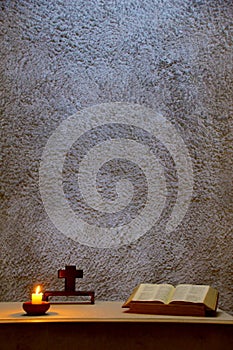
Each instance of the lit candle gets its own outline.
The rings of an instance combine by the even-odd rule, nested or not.
[[[39,285],[36,289],[36,292],[34,293],[32,293],[32,304],[42,304],[42,301],[43,293],[40,292],[40,287]]]

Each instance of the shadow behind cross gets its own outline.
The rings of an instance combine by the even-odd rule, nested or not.
[[[73,296],[89,296],[91,301],[87,302],[72,302],[72,304],[77,303],[82,303],[94,304],[94,291],[76,291],[75,288],[75,282],[76,278],[83,278],[83,270],[76,270],[76,266],[70,265],[72,266],[67,266],[66,265],[65,270],[58,270],[58,278],[65,278],[65,290],[63,291],[45,291],[43,295],[43,301],[48,301],[49,297],[56,296],[66,296],[64,297]],[[65,302],[54,302],[54,304],[62,304]],[[53,304],[53,302],[50,303]]]

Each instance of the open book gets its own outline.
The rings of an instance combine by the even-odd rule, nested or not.
[[[190,315],[197,316],[214,315],[217,309],[218,297],[219,294],[217,290],[207,285],[200,285],[180,284],[175,287],[170,284],[140,284],[133,292],[126,302],[124,303],[122,307],[130,309],[131,312],[159,314],[176,315]]]

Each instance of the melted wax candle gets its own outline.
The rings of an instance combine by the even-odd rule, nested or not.
[[[32,293],[32,304],[42,304],[42,301],[43,293],[40,292],[40,287],[39,285],[36,289],[36,292],[34,293]]]

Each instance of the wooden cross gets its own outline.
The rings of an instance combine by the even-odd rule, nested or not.
[[[63,291],[45,291],[43,294],[43,301],[48,302],[50,296],[51,297],[56,297],[60,296],[64,297],[75,296],[79,296],[83,297],[88,296],[90,297],[90,302],[83,302],[81,301],[77,303],[83,303],[81,304],[89,303],[94,304],[95,302],[95,295],[94,291],[76,291],[75,288],[75,282],[76,278],[83,278],[83,270],[78,270],[77,271],[76,266],[72,266],[67,266],[66,265],[65,270],[58,270],[58,278],[65,278],[65,290]],[[64,302],[54,302],[54,304],[59,304]]]
[[[83,270],[76,270],[76,266],[74,266],[70,265],[72,266],[67,266],[66,265],[65,270],[58,270],[58,278],[65,278],[65,291],[70,292],[74,292],[75,290],[75,282],[76,278],[83,278]]]

